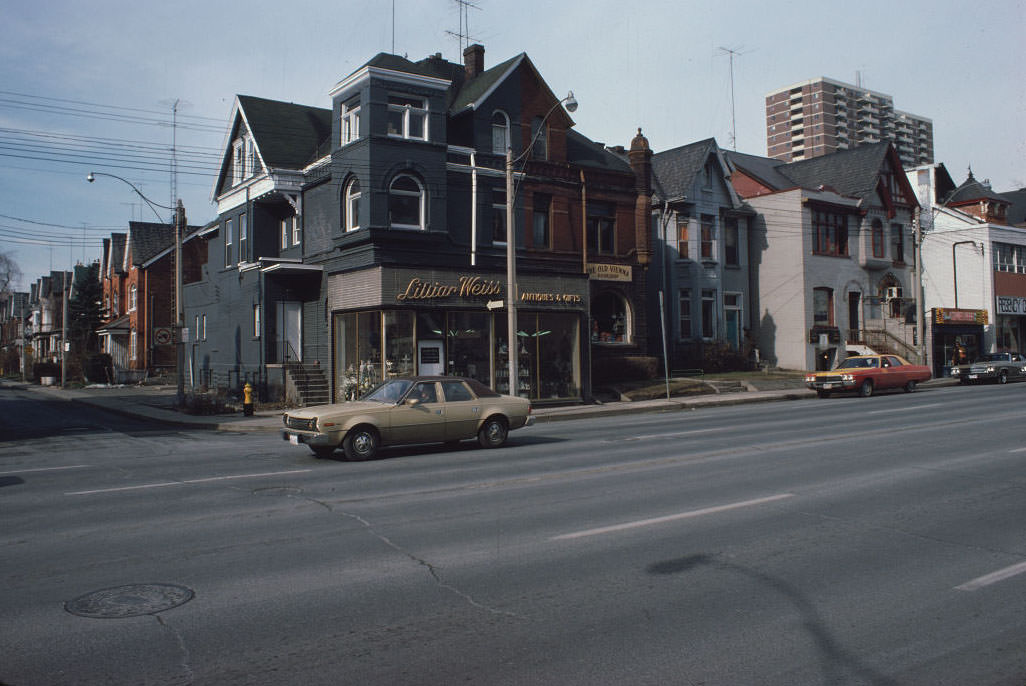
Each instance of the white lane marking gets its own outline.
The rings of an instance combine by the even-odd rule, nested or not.
[[[312,471],[311,469],[284,471],[235,475],[166,482],[112,488],[70,492],[65,493],[65,495],[82,495],[117,492],[158,488],[191,484],[207,483],[217,481],[287,475],[304,473]]]
[[[1026,572],[1026,561],[974,579],[959,586],[955,587],[955,590],[968,591],[973,591],[999,582]]]
[[[865,413],[870,415],[879,414],[891,414],[901,412],[918,411],[916,410],[931,408],[944,406],[944,403],[934,403],[932,404],[918,405],[907,407],[897,408],[885,410],[876,410]]]
[[[699,429],[681,432],[666,433],[642,435],[618,439],[607,439],[612,442],[629,441],[636,441],[657,438],[668,438],[679,437],[697,434],[719,432],[727,430],[726,428],[711,428],[709,429]]]
[[[1008,451],[1011,453],[1015,453],[1026,452],[1026,447],[1022,447],[1024,448],[1015,449]]]
[[[790,492],[767,497],[734,503],[654,518],[630,522],[560,535],[551,538],[550,540],[567,540],[599,535],[674,521],[764,504],[794,497]]]
[[[0,475],[19,474],[35,472],[57,471],[84,468],[91,466],[89,465],[71,465],[73,466],[68,466],[44,468],[35,468],[1,472]]]

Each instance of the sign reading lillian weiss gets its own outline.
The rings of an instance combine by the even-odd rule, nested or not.
[[[1022,297],[1008,296],[997,296],[997,313],[1001,315],[1013,315],[1026,316],[1026,298]]]
[[[405,289],[396,295],[396,301],[443,299],[454,296],[461,297],[484,297],[501,296],[503,292],[503,285],[500,281],[484,279],[478,276],[459,276],[456,283],[427,282],[419,278],[412,278],[407,284]]]

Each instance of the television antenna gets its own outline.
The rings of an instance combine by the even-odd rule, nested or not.
[[[464,48],[470,45],[471,40],[476,40],[470,36],[469,17],[469,8],[480,10],[480,6],[469,0],[454,0],[458,8],[460,26],[458,32],[446,31],[446,34],[459,40],[459,55],[458,59],[462,59]]]
[[[734,77],[734,60],[735,56],[739,57],[746,53],[740,51],[740,48],[730,48],[719,46],[720,53],[729,55],[730,84],[731,106],[731,112],[732,126],[730,136],[730,144],[732,149],[736,152],[736,125],[735,102]]]

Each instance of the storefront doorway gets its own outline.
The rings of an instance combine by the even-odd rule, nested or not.
[[[418,342],[418,369],[420,375],[429,376],[440,376],[445,374],[444,353],[443,342],[439,340],[422,340]]]

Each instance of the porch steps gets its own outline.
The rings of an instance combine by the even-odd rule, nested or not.
[[[318,366],[307,366],[297,362],[290,362],[285,365],[288,378],[295,390],[298,403],[302,406],[330,403],[330,388],[326,377],[322,369]]]

